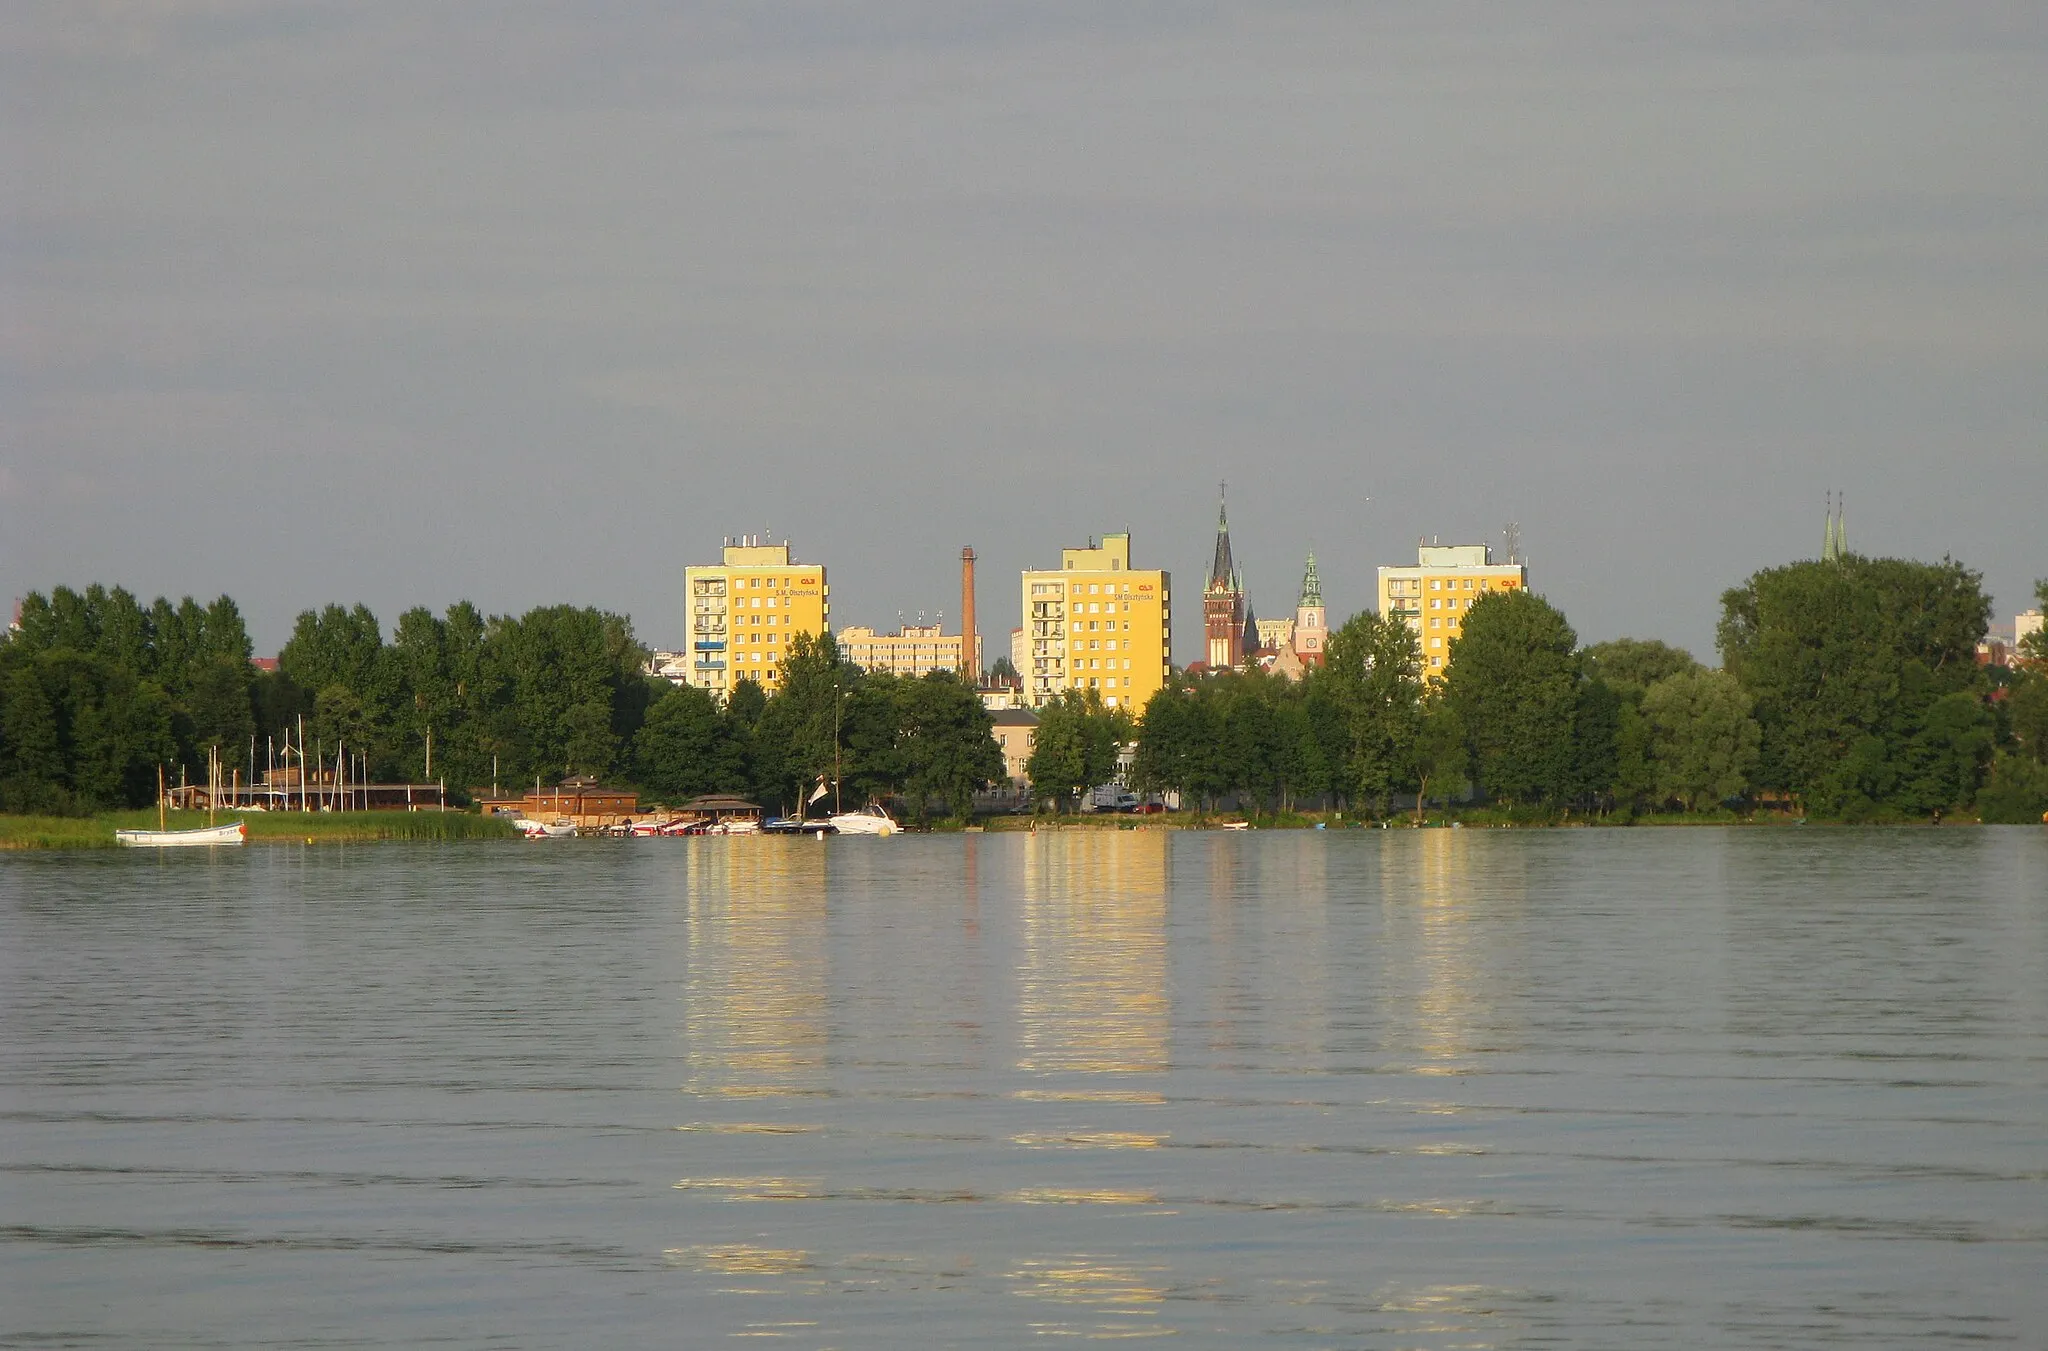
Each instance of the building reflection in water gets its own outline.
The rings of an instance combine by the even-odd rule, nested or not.
[[[1394,1004],[1388,1009],[1391,1049],[1399,1048],[1418,1056],[1417,1072],[1450,1075],[1474,1072],[1478,1052],[1497,1043],[1502,972],[1493,967],[1487,932],[1478,922],[1483,913],[1497,915],[1498,903],[1514,896],[1474,895],[1474,855],[1491,841],[1468,831],[1434,829],[1391,834],[1382,853],[1387,867],[1387,954],[1405,954],[1413,968],[1383,971],[1382,984]],[[1506,874],[1513,861],[1496,848],[1488,853],[1485,872],[1492,890],[1519,891],[1519,876]]]
[[[1169,873],[1168,832],[1042,832],[1029,839],[1024,852],[1017,1006],[1019,1069],[1038,1072],[1153,1073],[1167,1069],[1169,1058],[1169,1016],[1166,923]]]
[[[1199,1007],[1182,1006],[1182,1026],[1200,1026],[1204,1048],[1226,1062],[1253,1051],[1288,1069],[1319,1065],[1329,1049],[1332,966],[1327,851],[1321,838],[1306,844],[1293,834],[1268,838],[1217,834],[1188,839],[1184,847],[1201,852],[1207,875],[1207,943],[1194,951],[1203,968],[1192,984]]]
[[[827,849],[801,836],[791,839],[694,840],[688,845],[686,913],[688,948],[683,994],[688,1090],[732,1096],[773,1096],[822,1090],[827,1050]]]

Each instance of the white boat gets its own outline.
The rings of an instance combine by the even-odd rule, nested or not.
[[[122,846],[154,848],[197,846],[242,845],[246,838],[246,827],[241,821],[235,823],[184,830],[119,830],[115,832],[117,842]]]
[[[871,804],[859,811],[838,813],[828,819],[838,834],[887,836],[898,832],[901,828],[879,805]]]
[[[517,818],[512,822],[524,837],[530,839],[567,838],[577,836],[577,827],[570,822],[545,823],[524,818]]]

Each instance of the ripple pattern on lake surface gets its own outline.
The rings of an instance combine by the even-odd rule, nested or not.
[[[1131,833],[255,848],[205,857],[0,855],[0,1345],[325,1347],[772,1344],[796,1347],[1013,1346],[1044,1338],[1167,1339],[1174,1345],[1428,1348],[2048,1345],[2048,830],[1988,829]]]

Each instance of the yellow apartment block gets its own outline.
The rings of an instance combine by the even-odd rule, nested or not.
[[[722,564],[690,567],[685,569],[686,618],[690,641],[686,675],[689,684],[708,690],[722,700],[741,679],[751,679],[770,692],[779,686],[783,660],[798,633],[821,635],[829,631],[829,590],[823,565],[792,562],[788,543],[766,544],[756,536],[725,541]]]
[[[869,671],[916,678],[935,670],[962,671],[964,636],[942,634],[939,625],[928,625],[904,625],[897,634],[877,634],[871,627],[848,625],[837,631],[836,638],[841,657]],[[981,670],[981,642],[976,635],[973,671]]]
[[[1019,666],[1029,702],[1036,707],[1068,689],[1097,690],[1107,706],[1141,709],[1146,699],[1165,684],[1170,668],[1170,574],[1164,570],[1132,570],[1128,534],[1110,534],[1084,548],[1063,548],[1059,570],[1026,570],[1022,575],[1023,642],[1028,644],[1028,665]]]
[[[1494,564],[1489,545],[1420,545],[1416,567],[1378,567],[1378,603],[1381,614],[1404,617],[1419,636],[1424,679],[1434,682],[1442,678],[1452,643],[1459,636],[1462,620],[1476,598],[1493,591],[1527,589],[1527,565],[1517,562]]]

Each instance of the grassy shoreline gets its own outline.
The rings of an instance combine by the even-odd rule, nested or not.
[[[452,812],[252,813],[244,815],[249,843],[342,843],[517,838],[517,831],[505,820]],[[156,829],[157,813],[148,809],[75,818],[0,815],[0,850],[117,848],[116,829]],[[190,829],[208,824],[206,812],[171,812],[166,823],[170,829]],[[223,823],[236,818],[224,812],[215,819]]]

